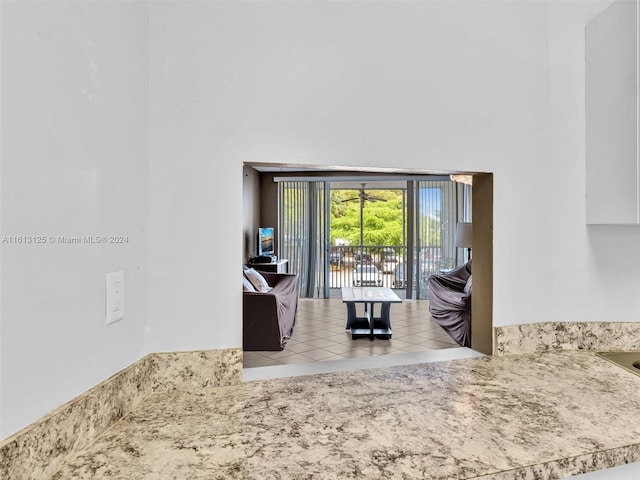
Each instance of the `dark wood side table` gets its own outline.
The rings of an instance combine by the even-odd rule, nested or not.
[[[274,273],[288,273],[288,259],[280,259],[275,262],[267,263],[249,263],[248,265],[256,270]]]

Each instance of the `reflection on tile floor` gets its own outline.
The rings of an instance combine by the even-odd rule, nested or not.
[[[372,341],[367,338],[353,340],[346,328],[346,308],[340,299],[300,299],[295,329],[292,337],[282,351],[244,352],[244,367],[247,368],[345,359],[436,350],[459,347],[438,324],[434,322],[429,313],[427,300],[405,300],[400,304],[392,304],[391,309],[392,338],[388,340],[376,339]]]

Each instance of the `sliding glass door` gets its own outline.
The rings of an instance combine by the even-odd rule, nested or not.
[[[289,271],[298,275],[300,296],[311,298],[330,298],[329,289],[352,285],[353,270],[358,263],[368,262],[379,268],[383,286],[404,291],[406,298],[428,299],[428,277],[433,274],[442,273],[464,263],[464,250],[455,246],[457,222],[471,222],[471,187],[440,177],[435,179],[407,180],[404,188],[395,181],[394,189],[384,189],[384,181],[371,182],[370,189],[346,190],[340,197],[341,189],[336,189],[332,210],[328,178],[321,181],[279,179],[279,255],[289,260]],[[358,210],[357,225],[349,223],[348,209]],[[380,237],[381,233],[396,232],[397,236]],[[337,230],[330,236],[329,221]]]

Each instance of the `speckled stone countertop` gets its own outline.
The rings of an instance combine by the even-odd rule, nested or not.
[[[385,478],[422,479],[534,479],[558,478],[640,460],[640,378],[588,352],[564,351],[512,356],[490,357],[250,382],[216,389],[154,393],[145,398],[140,405],[69,462],[52,478],[57,479],[300,479]]]

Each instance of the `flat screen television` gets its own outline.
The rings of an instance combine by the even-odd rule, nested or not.
[[[271,256],[275,255],[274,234],[274,227],[260,227],[258,234],[258,256]]]

